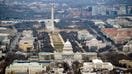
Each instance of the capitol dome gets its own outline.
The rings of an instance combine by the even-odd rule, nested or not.
[[[71,44],[69,40],[67,40],[64,45],[63,52],[64,53],[73,53],[73,49]]]

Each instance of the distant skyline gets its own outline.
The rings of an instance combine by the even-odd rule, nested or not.
[[[8,4],[15,2],[13,1],[24,2],[41,2],[52,3],[50,2],[59,3],[66,3],[73,4],[71,3],[84,4],[91,4],[89,5],[100,4],[110,5],[117,4],[123,4],[132,5],[132,0],[0,0],[1,2],[4,1],[3,3],[10,3]]]

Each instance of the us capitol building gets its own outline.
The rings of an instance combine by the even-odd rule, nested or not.
[[[69,61],[72,60],[70,61],[77,60],[81,60],[79,61],[83,60],[83,56],[85,56],[89,58],[89,60],[96,59],[97,57],[97,53],[95,52],[87,52],[81,53],[83,52],[78,52],[74,53],[73,50],[71,43],[68,39],[67,40],[64,44],[63,51],[61,52],[57,52],[55,51],[54,53],[44,52],[40,52],[39,55],[39,60],[46,60],[47,56],[50,57],[47,59],[51,60],[53,58],[50,56],[54,56],[54,59],[52,60],[61,60],[59,61],[65,60],[63,61],[67,60]]]

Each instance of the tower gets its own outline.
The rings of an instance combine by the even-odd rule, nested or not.
[[[46,21],[45,22],[46,28],[49,32],[54,33],[54,9],[52,5],[51,12],[51,18]]]
[[[52,5],[51,12],[51,21],[52,31],[54,34],[54,7]]]

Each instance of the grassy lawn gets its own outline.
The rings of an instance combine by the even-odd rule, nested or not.
[[[54,44],[54,48],[55,46],[56,51],[61,52],[62,52],[63,48],[63,44]]]
[[[58,34],[53,34],[52,37],[53,42],[54,46],[54,48],[55,48],[57,52],[62,52],[63,48],[63,43],[62,43],[60,38]]]

